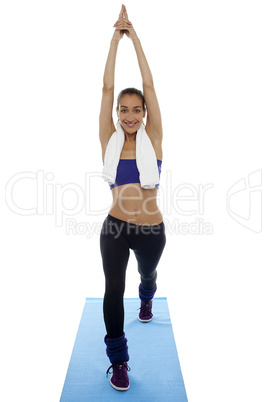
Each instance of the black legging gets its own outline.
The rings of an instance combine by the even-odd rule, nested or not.
[[[141,277],[141,283],[144,289],[149,290],[153,288],[156,282],[157,277],[157,273],[156,269],[166,243],[165,226],[163,221],[157,225],[139,225],[131,223],[115,218],[108,214],[102,225],[100,237],[100,246],[105,277],[105,292],[103,305],[104,319],[108,338],[116,338],[122,336],[124,323],[124,313],[123,298],[125,287],[125,280],[126,270],[131,248],[134,252],[138,263],[138,271]]]

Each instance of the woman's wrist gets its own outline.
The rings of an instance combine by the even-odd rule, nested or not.
[[[112,37],[111,41],[109,42],[112,44],[118,45],[118,44],[120,40]]]
[[[117,43],[118,44],[120,40],[121,39],[115,36],[115,31],[111,39],[111,43]]]
[[[131,38],[133,43],[140,41],[139,37],[136,35],[135,37]]]

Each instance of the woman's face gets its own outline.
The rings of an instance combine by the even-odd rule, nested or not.
[[[135,94],[126,94],[120,99],[119,109],[117,113],[119,120],[123,128],[126,132],[130,134],[134,134],[141,126],[143,117],[145,117],[146,111],[147,110],[143,110],[141,97]]]

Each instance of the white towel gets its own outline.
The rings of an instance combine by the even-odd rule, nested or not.
[[[159,182],[159,174],[156,155],[152,143],[145,130],[143,122],[137,132],[136,139],[136,162],[140,177],[140,183],[142,188],[147,189],[153,189]],[[117,169],[125,139],[124,131],[119,121],[117,123],[117,129],[110,138],[105,152],[104,163],[102,174],[103,179],[111,185],[115,183]]]

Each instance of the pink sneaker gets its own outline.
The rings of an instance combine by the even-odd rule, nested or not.
[[[106,374],[110,373],[110,369],[112,368],[112,370],[110,380],[110,385],[115,389],[119,391],[125,391],[129,389],[130,388],[130,384],[127,371],[130,371],[130,367],[128,366],[127,362],[116,362],[118,363],[113,363],[108,369],[106,373]]]
[[[152,311],[151,313],[152,307],[152,300],[145,302],[141,300],[141,303],[140,312],[138,317],[139,321],[144,322],[149,322],[152,320],[153,316]]]

